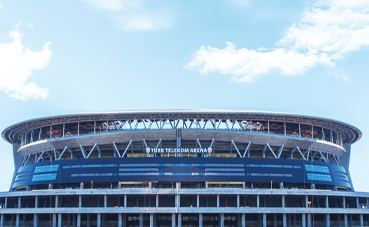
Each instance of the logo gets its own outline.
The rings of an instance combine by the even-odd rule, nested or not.
[[[212,153],[212,148],[210,146],[208,149],[208,153]]]
[[[150,148],[148,146],[146,149],[146,153],[150,153]]]

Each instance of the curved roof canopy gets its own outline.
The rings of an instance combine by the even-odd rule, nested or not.
[[[7,141],[11,143],[19,143],[22,134],[33,129],[51,125],[87,121],[128,120],[140,120],[193,119],[236,120],[274,121],[299,123],[321,127],[333,130],[342,134],[344,142],[353,143],[360,139],[362,134],[359,129],[351,125],[338,121],[330,119],[317,117],[286,113],[279,112],[259,111],[229,110],[151,110],[149,111],[115,111],[78,113],[47,117],[33,119],[21,122],[8,127],[2,133],[2,137]]]

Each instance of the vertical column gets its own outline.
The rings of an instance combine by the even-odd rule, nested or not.
[[[101,227],[101,215],[99,212],[97,215],[97,227]]]
[[[1,214],[0,226],[3,227],[4,225],[4,214]]]
[[[156,198],[156,207],[159,207],[159,195],[157,193]]]
[[[260,203],[259,205],[260,199],[258,194],[257,197],[257,207],[259,207]]]
[[[91,224],[90,221],[91,223],[90,218],[90,214],[87,214],[87,227],[90,227],[91,225]]]
[[[83,207],[82,206],[82,197],[83,196],[79,195],[79,208]]]
[[[286,207],[285,206],[285,195],[282,195],[282,208]]]
[[[200,203],[199,194],[197,196],[197,207],[199,207]]]
[[[326,227],[330,227],[330,214],[326,214]]]
[[[16,227],[19,227],[19,223],[20,221],[19,218],[20,220],[19,214],[16,214]],[[19,206],[19,205],[18,204],[18,206]],[[13,226],[13,223],[12,224]]]
[[[52,216],[52,226],[55,227],[57,226],[57,219],[56,221],[57,218],[56,213],[53,213]]]
[[[287,227],[287,218],[285,212],[283,215],[283,227]]]
[[[55,198],[55,208],[58,208],[59,206],[59,195],[56,195]]]
[[[124,195],[124,207],[127,207],[127,195]]]
[[[311,215],[309,212],[307,215],[307,223],[308,227],[309,227],[313,226],[311,224]]]
[[[301,226],[304,227],[306,227],[306,224],[305,215],[303,212],[302,217]]]
[[[326,208],[329,208],[329,200],[327,195],[326,198]]]
[[[363,214],[360,214],[360,226],[362,227],[364,224],[363,218]]]
[[[77,215],[77,227],[81,227],[81,215],[79,212]]]
[[[219,207],[219,197],[220,197],[218,193],[217,198],[217,207]]]
[[[104,195],[104,208],[108,207],[107,206],[107,195]]]
[[[240,197],[241,196],[237,195],[237,208],[241,207],[240,206]]]
[[[60,212],[58,215],[58,227],[62,227],[62,215]],[[89,226],[88,225],[88,227],[89,227]]]
[[[346,204],[345,197],[343,197],[343,206],[342,204],[343,208],[346,208]]]
[[[7,197],[5,197],[5,202],[4,207],[7,208],[7,203],[8,205],[7,201]],[[36,197],[37,199],[37,196]]]
[[[267,227],[267,223],[266,214],[265,212],[263,215],[263,227]]]
[[[220,216],[220,222],[219,226],[222,227],[224,227],[224,213],[221,213]]]
[[[199,215],[199,227],[203,227],[203,215],[201,212]]]
[[[38,196],[35,196],[35,208],[38,208]]]
[[[174,212],[172,215],[172,227],[176,227],[176,216]]]
[[[356,201],[356,208],[359,208],[360,206],[359,202],[359,198],[357,196]]]
[[[143,227],[143,215],[141,212],[139,215],[139,227]]]
[[[37,214],[34,214],[34,227],[37,227],[38,225],[38,218]]]
[[[122,227],[122,215],[120,212],[118,215],[118,227]]]
[[[344,214],[344,226],[347,227],[348,227],[348,219],[347,214]]]
[[[154,215],[153,213],[150,213],[150,227],[154,227],[154,217],[153,219]]]
[[[182,227],[182,214],[178,214],[178,227]]]
[[[244,222],[246,222],[245,213],[243,213],[242,216],[241,223],[242,227],[246,227],[246,223]]]

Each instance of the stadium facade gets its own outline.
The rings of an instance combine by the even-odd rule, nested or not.
[[[324,118],[273,112],[198,110],[181,110],[177,111],[126,111],[82,113],[41,118],[21,122],[5,129],[1,136],[13,146],[15,170],[9,192],[0,192],[0,226],[125,226],[151,226],[205,227],[216,226],[224,227],[239,226],[287,226],[291,227],[334,226],[369,226],[369,193],[354,191],[349,170],[351,144],[360,139],[361,133],[358,128],[342,122]]]

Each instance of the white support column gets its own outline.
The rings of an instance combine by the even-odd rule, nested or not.
[[[77,227],[81,227],[81,215],[79,212],[77,215]]]
[[[259,209],[260,205],[260,198],[259,197],[261,196],[257,195],[257,206]]]
[[[140,213],[139,216],[139,227],[143,227],[143,213]]]
[[[246,223],[245,212],[244,214],[243,212],[242,217],[241,223],[242,227],[246,227]]]
[[[282,195],[282,208],[286,207],[285,206],[285,195]]]
[[[197,207],[199,207],[200,203],[199,194],[197,196]]]
[[[330,214],[326,214],[326,227],[330,227]]]
[[[326,198],[326,208],[329,208],[329,200],[327,195]]]
[[[159,207],[159,195],[156,195],[156,207]]]
[[[59,197],[57,194],[55,197],[55,208],[58,208],[59,206]]]
[[[218,208],[220,204],[219,201],[219,197],[220,197],[218,193],[217,198],[217,206]]]
[[[150,227],[154,227],[154,214],[152,213],[150,213],[150,225],[149,223]]]
[[[175,205],[178,209],[180,206],[180,195],[175,195]]]
[[[287,218],[285,212],[283,215],[283,227],[286,227],[287,225]]]
[[[344,226],[347,227],[348,227],[348,219],[347,214],[344,214]]]
[[[34,227],[37,227],[38,225],[38,215],[36,214],[34,214]]]
[[[120,212],[118,215],[118,227],[122,227],[122,215]]]
[[[267,227],[267,224],[266,213],[263,213],[263,227]]]
[[[62,215],[60,212],[58,215],[58,227],[62,227]],[[89,225],[88,227],[90,227]]]
[[[309,227],[313,226],[311,224],[311,215],[309,212],[307,215],[307,226]]]
[[[82,206],[82,197],[83,196],[79,195],[79,208],[83,207]]]
[[[91,225],[91,220],[90,222],[91,217],[90,219],[90,214],[87,214],[87,227],[90,227]]]
[[[20,219],[19,214],[16,214],[16,227],[19,227],[20,221]],[[13,223],[12,224],[13,226]]]
[[[240,206],[240,197],[241,196],[237,195],[237,208],[241,207]]]
[[[309,200],[308,202],[308,196],[305,196],[305,207],[308,208],[309,208],[309,203],[308,205]]]
[[[104,208],[108,207],[107,206],[107,195],[104,195]]]
[[[124,195],[124,207],[127,207],[127,195]]]
[[[360,226],[363,227],[364,226],[363,215],[364,214],[360,214],[360,218],[359,216],[360,220]]]
[[[176,227],[176,215],[174,212],[172,215],[172,227]]]
[[[0,226],[3,227],[4,225],[4,214],[1,214]]]
[[[182,214],[179,213],[178,216],[178,227],[182,227]]]
[[[38,208],[38,196],[35,196],[35,208]],[[6,197],[6,199],[7,199],[7,198]],[[6,205],[6,204],[5,203],[5,205]]]
[[[306,220],[305,219],[306,217],[304,213],[302,215],[302,219],[301,224],[302,222],[301,227],[306,227]]]
[[[56,213],[53,213],[52,216],[52,226],[55,227],[57,226],[57,217]]]
[[[97,227],[101,227],[101,215],[99,212],[97,215]]]
[[[199,227],[203,227],[203,215],[201,212],[199,215]]]
[[[220,216],[220,225],[218,226],[223,227],[224,227],[224,213],[221,213]]]

